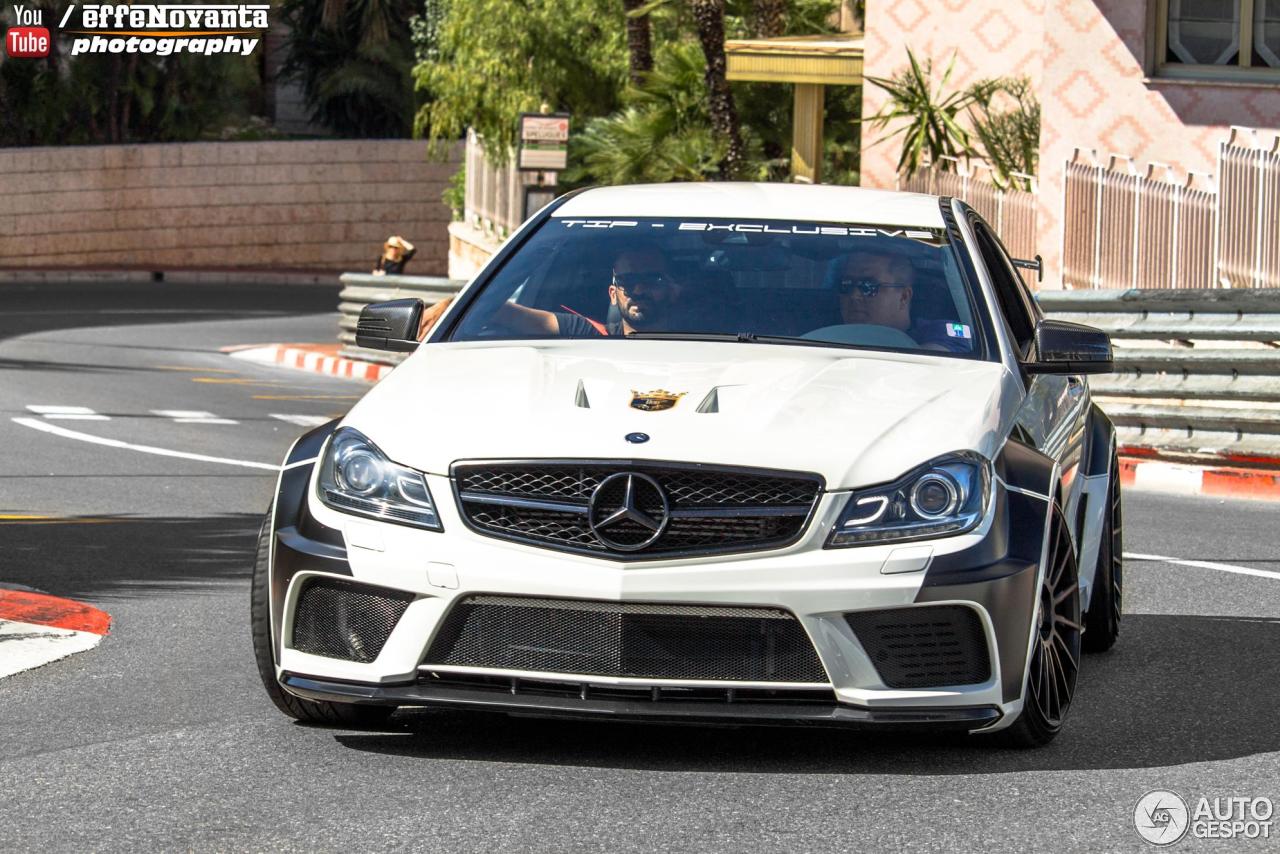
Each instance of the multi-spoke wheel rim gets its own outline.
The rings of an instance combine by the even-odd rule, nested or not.
[[[1029,677],[1032,699],[1047,724],[1055,728],[1060,726],[1070,705],[1077,679],[1081,649],[1081,625],[1079,588],[1074,553],[1061,512],[1055,511],[1047,566],[1040,592],[1037,630]]]

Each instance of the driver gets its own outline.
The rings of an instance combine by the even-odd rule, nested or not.
[[[550,311],[504,302],[494,313],[493,320],[521,333],[575,338],[584,337],[629,335],[639,331],[661,330],[668,326],[681,292],[669,269],[665,255],[653,245],[640,244],[622,248],[614,258],[608,292],[611,306],[617,307],[618,319],[603,324],[563,306],[564,311]],[[418,337],[422,341],[453,300],[447,298],[423,311]]]
[[[887,249],[874,249],[852,254],[837,260],[835,287],[844,324],[868,324],[889,327],[906,333],[923,348],[953,352],[970,352],[972,348],[971,330],[968,326],[955,322],[938,320],[912,319],[912,308],[915,280],[915,269],[909,258]]]

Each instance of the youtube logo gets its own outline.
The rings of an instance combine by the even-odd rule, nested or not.
[[[7,30],[5,38],[5,52],[9,58],[39,58],[46,57],[50,54],[51,44],[50,34],[47,28],[41,27],[12,27]]]

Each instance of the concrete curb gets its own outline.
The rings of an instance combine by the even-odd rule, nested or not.
[[[338,355],[339,345],[301,344],[270,344],[240,348],[223,348],[231,357],[264,364],[271,364],[339,377],[376,382],[391,372],[394,366],[349,359]]]
[[[1136,489],[1188,495],[1198,495],[1224,498],[1280,500],[1280,470],[1253,469],[1225,466],[1201,466],[1150,460],[1145,458],[1124,456],[1122,448],[1120,462],[1122,485]]]
[[[0,679],[53,662],[96,647],[109,630],[111,619],[109,614],[95,607],[73,600],[52,596],[33,590],[9,586],[0,589],[0,655]]]

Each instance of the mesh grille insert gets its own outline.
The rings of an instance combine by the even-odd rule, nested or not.
[[[980,619],[973,609],[962,606],[927,606],[875,611],[846,613],[845,619],[872,661],[883,683],[890,688],[908,689],[977,684],[987,681],[991,674],[988,646]]]
[[[483,534],[562,550],[599,554],[621,559],[655,558],[680,554],[742,552],[777,547],[793,541],[802,533],[823,485],[818,476],[685,465],[621,461],[617,462],[520,462],[496,464],[458,464],[453,471],[460,509],[469,526]],[[626,485],[620,479],[607,484],[598,497],[593,516],[590,505],[593,494],[609,476],[627,472],[651,477],[668,501],[669,523],[657,539],[635,551],[629,548],[649,541],[653,530],[624,520],[610,524],[605,542],[591,527],[592,518],[598,523],[622,503]],[[646,490],[636,508],[656,520],[665,512],[660,499]]]
[[[424,664],[635,678],[767,682],[828,683],[828,678],[805,631],[791,614],[777,609],[634,603],[620,603],[480,595],[462,598],[448,613],[427,655]]]
[[[320,578],[309,581],[300,594],[293,624],[292,647],[301,652],[363,663],[374,662],[412,598],[412,594],[340,580]]]

